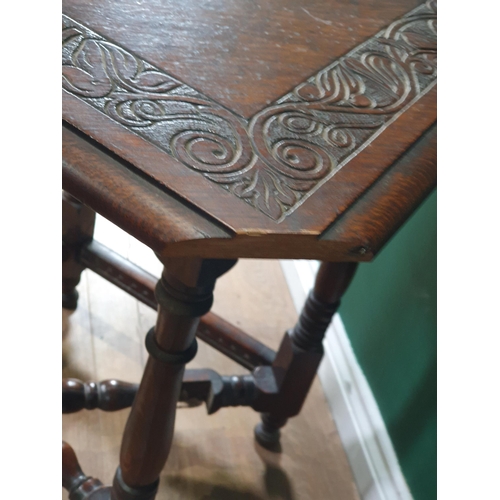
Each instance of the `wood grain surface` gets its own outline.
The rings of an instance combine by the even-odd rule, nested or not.
[[[186,500],[190,499],[241,500],[279,499],[288,500],[359,500],[349,467],[319,383],[316,379],[301,414],[289,422],[283,432],[281,454],[270,453],[254,444],[253,429],[260,415],[248,408],[228,408],[208,417],[204,407],[184,408],[178,411],[173,445],[167,465],[162,474],[158,500]],[[63,376],[89,380],[117,378],[131,382],[139,382],[145,362],[144,334],[155,321],[155,312],[90,271],[84,271],[79,287],[80,299],[77,311],[70,313],[63,310]],[[280,342],[284,331],[295,323],[297,317],[278,262],[249,260],[241,262],[218,282],[216,289],[214,311],[276,349]],[[84,472],[110,485],[118,460],[121,437],[129,410],[108,413],[92,410],[63,416],[63,437],[75,450]],[[98,219],[96,237],[153,273],[159,274],[161,266],[149,250],[128,236]],[[211,367],[223,374],[246,373],[244,369],[200,341],[199,352],[189,368]]]
[[[106,153],[102,148],[83,139],[80,134],[67,126],[63,127],[63,187],[111,221],[163,256],[201,256],[209,258],[304,258],[328,261],[369,261],[376,255],[383,245],[436,185],[436,125],[427,130],[416,144],[397,160],[385,174],[379,178],[355,204],[318,236],[298,230],[292,234],[268,233],[236,233],[222,226],[213,219],[205,217],[188,202],[180,200],[162,187],[149,182],[134,172],[133,167],[117,157]],[[355,224],[351,231],[349,224],[354,216]]]
[[[118,3],[111,0],[100,1],[98,9],[91,3],[80,0],[63,0],[63,11],[75,20],[91,26],[120,45],[134,47],[134,53],[195,88],[204,92],[218,102],[247,118],[277,99],[316,71],[363,41],[368,34],[376,33],[387,24],[387,20],[396,19],[420,4],[420,0],[384,1],[359,0],[355,2],[342,0],[324,1],[312,0],[305,4],[296,0],[254,1],[250,3],[236,0],[195,1],[153,0],[140,1],[124,0]],[[248,92],[248,81],[252,81],[252,93]]]
[[[432,0],[419,4],[386,0],[352,2],[316,0],[306,7],[291,1],[258,2],[250,8],[245,1],[235,0],[222,10],[213,3],[175,5],[153,1],[120,3],[119,12],[111,1],[98,6],[74,0],[65,0],[63,7],[63,119],[130,165],[136,175],[162,188],[228,230],[242,236],[296,235],[317,237],[349,209],[436,120],[436,2]],[[258,67],[264,61],[266,87],[275,86],[263,106]],[[100,187],[91,175],[85,186],[90,198]],[[236,78],[229,67],[253,74],[255,78]],[[69,149],[63,156],[68,165],[77,168]],[[185,75],[180,77],[183,68],[196,78],[196,85]],[[186,51],[185,42],[196,44],[197,50]],[[251,111],[239,113],[241,104],[252,107]],[[235,88],[233,93],[222,86],[222,80]],[[226,44],[234,48],[225,53]]]

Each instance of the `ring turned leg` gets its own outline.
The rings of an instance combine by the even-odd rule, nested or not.
[[[275,400],[272,411],[262,414],[261,422],[256,427],[254,432],[257,443],[266,448],[272,450],[278,446],[280,437],[280,428],[284,426],[289,418],[299,413],[311,386],[323,355],[323,349],[322,342],[327,328],[340,304],[340,299],[351,281],[357,266],[357,263],[322,263],[317,274],[314,287],[309,295],[295,327],[290,331],[286,333],[273,363],[273,369],[276,374],[279,385],[278,395]]]
[[[73,449],[70,445],[63,441],[62,444],[62,485],[69,493],[69,500],[110,500],[110,488],[104,487],[102,483],[97,479],[87,476],[82,470],[78,462],[77,458]]]
[[[78,262],[77,256],[82,247],[92,240],[95,222],[95,212],[78,201],[78,200],[67,193],[63,192],[62,207],[62,238],[63,242],[62,253],[62,306],[67,309],[73,310],[77,308],[78,294],[76,287],[79,282],[84,266]]]
[[[216,279],[231,268],[236,261],[228,260],[171,259],[165,263],[165,269],[156,289],[156,297],[159,305],[156,326],[148,335],[146,343],[150,355],[125,428],[120,455],[120,463],[114,479],[111,496],[112,500],[151,500],[155,498],[161,472],[167,460],[172,442],[176,408],[180,393],[185,365],[196,353],[195,333],[201,316],[210,310],[213,299],[213,291]]]

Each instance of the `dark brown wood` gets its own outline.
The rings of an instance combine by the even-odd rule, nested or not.
[[[310,295],[318,302],[332,305],[338,303],[351,282],[357,267],[356,263],[322,262],[317,272],[313,289]],[[303,313],[307,314],[307,301]],[[294,333],[297,332],[298,326],[294,327]],[[300,325],[300,318],[297,324]]]
[[[213,414],[222,407],[233,406],[250,406],[256,394],[256,389],[253,377],[249,375],[222,376],[210,369],[191,369],[184,372],[179,398],[179,402],[186,403],[190,406],[196,406],[206,402],[208,414]],[[76,379],[62,379],[62,413],[65,414],[77,412],[84,409],[98,409],[110,412],[127,408],[131,406],[137,392],[139,385],[112,379],[99,382],[86,382]]]
[[[94,240],[81,251],[80,260],[83,265],[108,280],[150,307],[156,310],[157,304],[154,291],[157,282],[157,278],[143,270],[131,262]],[[243,366],[252,369],[257,366],[272,364],[276,353],[271,349],[215,314],[210,312],[201,318],[196,335],[205,342]]]
[[[78,255],[83,246],[91,240],[93,235],[95,220],[95,212],[81,203],[76,199],[67,193],[63,192],[62,200],[62,303],[64,308],[71,309],[75,309],[77,305],[78,295],[76,287],[80,281],[80,277],[84,267],[78,259]]]
[[[252,375],[244,375],[222,376],[210,369],[197,369],[193,370],[186,370],[183,379],[182,387],[179,401],[183,401],[191,405],[195,405],[205,401],[208,414],[212,414],[224,407],[251,406],[257,395],[257,390],[254,379]]]
[[[184,373],[181,391],[179,398],[179,402],[187,403],[190,406],[197,406],[208,400],[211,389],[214,384],[219,384],[221,376],[213,370],[209,369],[187,369]]]
[[[88,478],[81,469],[74,451],[64,440],[62,443],[62,463],[63,467],[62,472],[62,486],[69,491],[77,487]]]
[[[85,475],[82,470],[78,462],[75,452],[69,444],[63,441],[62,444],[62,485],[69,493],[69,500],[110,500],[110,492],[109,488],[104,487],[102,483],[98,480]]]
[[[394,20],[419,5],[420,0],[403,0],[396,3],[390,0],[348,2],[312,0],[305,5],[295,0],[279,0],[271,4],[258,0],[249,5],[245,3],[217,1],[205,4],[190,0],[180,4],[171,0],[151,5],[126,2],[119,6],[110,0],[102,2],[100,10],[82,0],[63,1],[63,11],[76,20],[90,26],[104,36],[108,36],[120,46],[133,46],[136,54],[195,88],[200,89],[216,101],[248,118],[307,78],[317,70],[344,54],[346,50],[356,46]],[[214,65],[214,50],[220,55]],[[247,85],[250,78],[253,85]]]
[[[251,376],[225,379],[209,371],[192,376],[192,391],[205,395],[209,412],[230,404],[250,404],[264,415],[255,436],[265,447],[276,443],[285,421],[299,412],[321,360],[323,335],[353,274],[356,262],[370,260],[435,185],[436,59],[436,2],[432,0],[359,0],[355,2],[314,0],[305,5],[297,0],[209,2],[137,2],[133,0],[93,2],[63,0],[63,188],[155,251],[166,268],[155,294],[160,304],[155,332],[146,336],[150,356],[128,420],[112,492],[113,500],[152,500],[171,445],[175,411],[182,385],[184,364],[193,352],[195,333],[246,367],[256,367]],[[295,328],[286,334],[277,355],[216,316],[201,317],[209,310],[214,282],[238,257],[319,259],[323,261],[316,283]],[[92,243],[82,252],[78,241],[78,250],[64,251],[81,267],[83,262],[154,308],[153,279]],[[74,275],[68,276],[67,289],[74,294]]]
[[[177,241],[194,243],[200,239],[204,241],[210,238],[221,239],[230,238],[231,232],[224,229],[192,210],[189,204],[184,203],[175,197],[166,195],[165,191],[139,176],[122,160],[101,149],[63,124],[62,135],[63,150],[62,175],[63,188],[76,196],[84,203],[158,253],[162,252],[171,244]]]
[[[101,180],[111,155],[103,150],[96,170],[94,162],[84,164],[74,148],[63,155],[68,189],[96,209],[110,212],[110,220],[120,222],[130,232],[147,233],[162,256],[320,258],[324,260],[368,260],[370,255],[355,253],[362,243],[346,248],[330,238],[317,239],[364,195],[436,120],[435,98],[436,66],[435,1],[424,3],[361,0],[352,19],[357,31],[347,24],[341,29],[335,23],[350,8],[339,0],[327,6],[320,0],[308,7],[323,12],[319,18],[301,4],[290,4],[284,12],[260,5],[251,24],[237,25],[225,10],[210,13],[203,21],[208,31],[223,28],[244,40],[260,40],[244,47],[246,61],[253,65],[263,57],[262,42],[269,39],[267,33],[283,33],[281,47],[266,47],[266,55],[276,51],[293,55],[295,69],[314,75],[310,80],[288,81],[287,68],[280,63],[268,68],[272,80],[293,91],[244,119],[204,94],[212,91],[217,82],[201,74],[202,86],[184,83],[167,73],[190,67],[195,60],[206,66],[208,61],[184,56],[173,66],[176,50],[160,51],[163,29],[176,18],[165,4],[148,10],[144,18],[127,19],[138,4],[127,0],[119,17],[107,15],[114,10],[110,3],[97,9],[76,0],[65,0],[62,10],[71,17],[64,17],[64,119],[82,131],[89,142],[96,141],[115,153],[123,167],[131,172],[134,196],[123,196],[118,186],[105,189]],[[137,206],[149,202],[135,195],[148,186],[160,189],[157,209],[173,203],[182,219],[202,215],[211,229],[188,239],[169,237],[168,232],[179,227],[178,220],[164,226],[160,236],[150,230],[156,222],[149,220],[141,228],[137,220],[147,212]],[[283,17],[301,27],[298,36],[303,46],[292,43],[285,27],[270,32],[262,27]],[[322,29],[309,33],[310,23],[336,30],[331,52],[319,48],[317,38]],[[319,58],[334,63],[311,70],[310,42],[317,48]],[[248,85],[241,99],[256,104],[260,100],[253,85]],[[243,65],[240,55],[233,53],[227,58],[228,65]],[[235,11],[248,15],[245,2],[234,2]],[[427,190],[428,178],[418,180],[417,191]],[[116,191],[116,207],[109,209],[111,191]],[[116,211],[132,211],[127,221]],[[151,31],[142,29],[150,15]],[[211,36],[205,45],[215,50]],[[380,228],[389,234],[393,226]],[[145,44],[153,36],[155,44]],[[220,236],[211,233],[216,226]]]
[[[177,364],[165,363],[150,355],[125,429],[120,455],[120,467],[118,475],[123,479],[123,483],[132,489],[148,488],[156,483],[168,456],[172,439],[176,406],[179,398],[185,364],[181,362]],[[234,265],[235,261],[206,261],[200,259],[182,260],[177,259],[165,262],[165,269],[157,291],[159,298],[158,318],[156,323],[154,335],[159,348],[167,353],[182,353],[192,345],[200,317],[211,306],[213,290],[217,277]],[[118,500],[126,500],[122,489],[117,482],[112,489]]]
[[[138,388],[138,384],[133,384],[112,379],[99,382],[98,383],[92,382],[85,383],[77,379],[63,379],[62,386],[62,413],[71,413],[79,411],[83,409],[99,409],[105,411],[117,411],[131,406]]]
[[[372,258],[381,250],[383,246],[436,186],[437,179],[436,164],[437,136],[437,127],[435,123],[422,136],[416,143],[412,145],[402,157],[398,159],[385,175],[374,184],[363,197],[321,236],[320,241],[333,241],[361,259]]]
[[[278,444],[280,436],[279,429],[285,425],[287,419],[299,413],[315,376],[323,355],[322,342],[327,328],[340,303],[340,299],[351,281],[357,266],[357,263],[322,263],[317,274],[314,287],[309,296],[294,328],[285,334],[272,367],[261,367],[253,371],[259,394],[253,408],[263,412],[262,421],[255,429],[255,437],[262,446],[272,449]]]
[[[105,411],[116,411],[130,407],[132,404],[139,385],[116,380],[110,380],[99,382],[86,382],[76,379],[62,379],[62,413],[65,414],[77,412],[84,409],[99,409]],[[185,370],[179,401],[187,403],[191,406],[197,406],[208,400],[212,385],[219,382],[221,378],[214,370],[202,369],[204,370]]]
[[[395,163],[355,205],[319,236],[302,234],[268,234],[264,235],[238,234],[223,230],[164,192],[134,175],[125,165],[63,126],[63,186],[108,219],[150,247],[158,254],[165,256],[194,256],[230,258],[303,258],[330,261],[369,261],[436,185],[436,131],[433,125],[417,144],[417,150],[403,154]],[[348,220],[355,216],[356,230],[349,230]],[[357,210],[358,204],[366,209]],[[406,187],[402,190],[399,181]],[[128,201],[122,206],[123,198]]]

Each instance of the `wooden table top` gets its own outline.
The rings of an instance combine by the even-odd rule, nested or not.
[[[436,184],[436,2],[413,0],[310,0],[306,3],[295,0],[131,0],[90,2],[81,0],[63,0],[63,188],[164,256],[307,258],[327,260],[370,260]]]

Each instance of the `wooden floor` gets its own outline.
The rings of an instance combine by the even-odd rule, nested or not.
[[[259,415],[249,408],[228,408],[208,417],[204,406],[178,409],[174,441],[167,465],[163,471],[157,500],[331,500],[359,500],[349,466],[317,378],[301,413],[289,421],[282,434],[282,454],[268,452],[254,443],[253,428],[259,420]],[[78,309],[72,313],[63,309],[63,377],[75,377],[86,381],[113,378],[138,383],[146,360],[143,336],[154,323],[156,313],[90,271],[84,271],[79,289],[80,299]],[[218,281],[213,311],[242,328],[274,349],[278,347],[284,331],[293,325],[297,317],[278,261],[241,260],[236,267]],[[85,473],[110,484],[117,465],[121,436],[129,410],[111,413],[94,410],[63,416],[63,438],[73,446]],[[96,238],[158,276],[162,268],[152,252],[100,218],[96,230]],[[244,369],[200,341],[197,357],[187,366],[191,368],[210,367],[222,374],[245,373]],[[67,493],[63,490],[62,498],[67,500]]]

